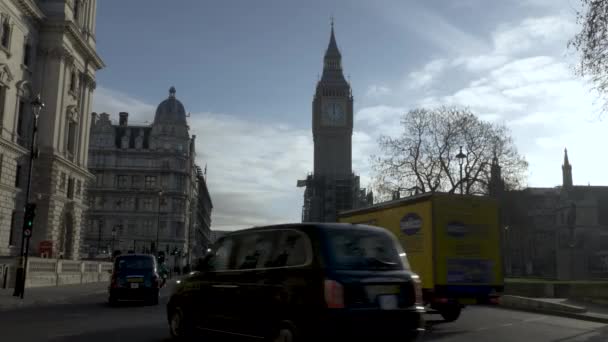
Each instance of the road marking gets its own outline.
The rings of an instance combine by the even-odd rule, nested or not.
[[[533,322],[547,319],[547,316],[541,316],[543,317],[539,317],[527,319],[522,322],[526,323]]]
[[[500,325],[502,327],[508,327],[513,325],[513,323],[508,323]]]

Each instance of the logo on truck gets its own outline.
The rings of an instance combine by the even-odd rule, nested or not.
[[[447,234],[453,237],[462,237],[468,233],[468,230],[465,224],[461,222],[457,221],[452,221],[447,224],[446,230]]]
[[[422,227],[422,219],[418,214],[414,213],[408,213],[401,219],[400,224],[400,228],[403,233],[407,235],[413,235],[420,231]]]

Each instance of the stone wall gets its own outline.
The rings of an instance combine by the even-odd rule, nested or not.
[[[110,280],[110,273],[112,266],[112,262],[83,261],[65,260],[38,258],[28,258],[28,262],[26,282],[26,287],[30,288],[34,287],[57,286],[90,283],[95,282],[106,282]],[[16,267],[14,260],[6,260],[0,260],[0,269],[7,270],[6,282],[0,281],[0,287],[14,287]]]
[[[585,299],[599,299],[608,300],[608,281],[550,281],[536,280],[538,281],[513,279],[505,281],[505,294],[510,295],[534,298],[562,298]]]

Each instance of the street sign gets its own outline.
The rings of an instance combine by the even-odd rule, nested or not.
[[[25,235],[23,236],[29,237],[33,234],[32,233],[31,229],[27,228],[28,229],[25,229],[23,234]]]

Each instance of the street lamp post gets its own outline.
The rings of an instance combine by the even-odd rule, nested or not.
[[[459,161],[460,171],[460,193],[463,194],[464,194],[463,187],[463,166],[464,160],[466,157],[462,150],[462,146],[460,146],[460,150],[459,154],[456,155],[456,159],[457,157]]]
[[[120,226],[114,226],[112,229],[112,250],[111,252],[113,257],[115,250],[115,241],[117,233],[117,228]]]
[[[159,237],[161,218],[161,203],[163,192],[164,191],[160,190],[158,192],[158,203],[157,222],[156,237],[156,241],[154,253],[157,254],[159,250]]]
[[[38,128],[38,119],[41,112],[45,105],[41,100],[40,94],[38,94],[30,104],[32,106],[33,118],[33,122],[29,160],[29,166],[27,184],[25,196],[25,207],[21,246],[20,251],[19,265],[16,274],[16,285],[14,291],[13,296],[19,296],[22,300],[24,297],[24,293],[26,277],[30,238],[32,233],[33,225],[28,225],[28,221],[33,220],[34,212],[28,212],[28,209],[34,211],[36,207],[29,203],[29,200],[31,188],[31,183],[34,161],[38,153],[38,149],[36,145],[37,132]]]

